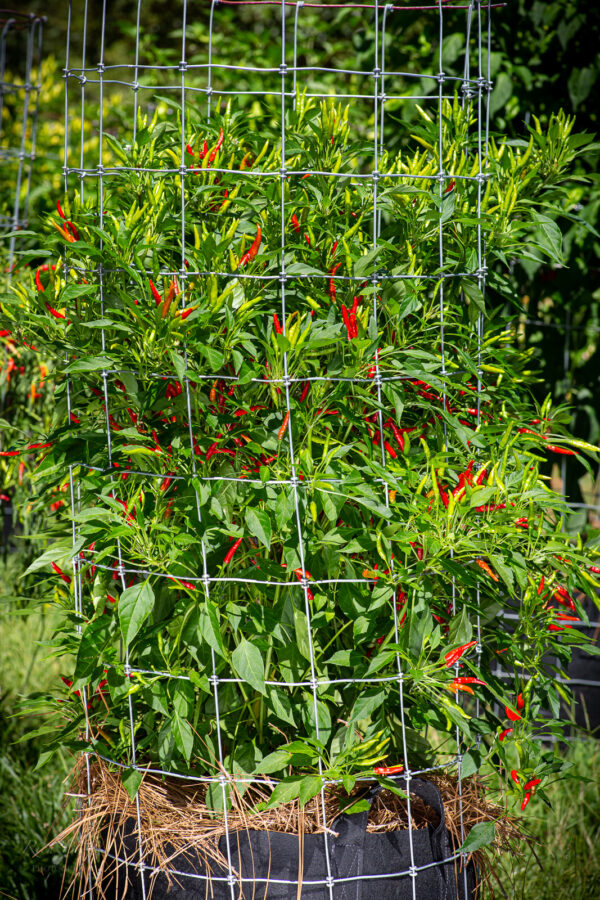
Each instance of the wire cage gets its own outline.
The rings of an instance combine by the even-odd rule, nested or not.
[[[44,17],[2,8],[0,12],[0,164],[3,184],[0,214],[0,229],[7,231],[16,231],[27,228],[29,196],[36,143],[39,97],[41,85],[41,60]],[[16,236],[12,236],[9,243],[8,260],[9,272],[12,267],[14,255]]]
[[[462,763],[467,746],[459,726],[453,727],[441,761],[420,760],[405,713],[408,699],[401,656],[390,652],[381,666],[367,662],[384,640],[373,624],[386,604],[386,642],[397,643],[407,598],[400,585],[379,585],[377,553],[366,563],[359,531],[374,527],[384,556],[396,490],[389,466],[408,445],[415,427],[391,428],[389,410],[469,396],[471,423],[480,422],[484,379],[481,369],[468,389],[465,372],[449,361],[450,347],[459,334],[450,306],[471,301],[473,313],[461,337],[481,360],[486,265],[480,210],[488,179],[486,163],[492,3],[439,1],[427,5],[216,0],[171,8],[168,34],[152,5],[136,4],[133,57],[113,60],[104,53],[120,23],[106,0],[99,22],[87,7],[71,4],[65,78],[65,205],[58,228],[66,242],[62,268],[68,294],[87,330],[66,355],[67,382],[59,400],[72,436],[67,487],[74,524],[70,551],[77,627],[83,635],[75,676],[83,700],[85,741],[95,740],[96,754],[84,753],[79,795],[81,817],[95,820],[97,787],[110,768],[133,799],[120,844],[104,825],[80,896],[95,897],[126,875],[135,897],[148,898],[166,872],[190,891],[236,897],[244,893],[338,897],[393,888],[416,900],[442,888],[466,899],[473,887],[462,852]],[[254,776],[255,761],[235,728],[241,702],[246,719],[240,728],[291,734],[307,747],[351,731],[375,709],[393,707],[402,755],[386,773],[406,793],[407,843],[404,861],[374,872],[356,834],[347,835],[332,807],[323,756],[315,755],[315,833],[302,838],[320,862],[313,867],[284,849],[285,865],[258,872],[232,808],[233,783],[240,794],[274,787],[268,771]],[[221,815],[220,857],[194,870],[184,853],[158,854],[150,838],[144,786],[179,783],[199,791]],[[321,459],[325,459],[332,433],[345,443],[357,416],[366,422],[375,452],[370,479],[318,464],[296,422],[307,405],[319,406]],[[456,841],[443,836],[424,859],[416,853],[425,832],[414,827],[417,806],[433,780],[452,767],[457,775]],[[425,193],[437,221],[419,263],[409,241],[400,267],[389,231],[402,206],[411,215]],[[366,665],[344,650],[323,665],[328,636],[327,597],[338,596],[369,647]],[[440,358],[422,367],[418,352],[397,362],[390,350],[401,321],[426,324]],[[338,549],[317,541],[317,522],[341,523],[339,496],[352,507],[354,563],[330,564]],[[428,15],[420,71],[405,70],[401,43],[418,16]],[[252,332],[235,333],[235,317],[259,308],[272,355],[266,368]],[[458,253],[451,223],[458,190],[473,213],[468,251]],[[432,166],[425,171],[398,160],[417,158],[410,136],[421,122],[428,129]],[[114,722],[94,718],[107,692],[126,712],[122,729],[103,743]],[[171,666],[165,649],[173,620],[190,655],[188,667]],[[122,311],[153,320],[142,343],[123,327]],[[336,707],[356,690],[363,694],[350,722],[336,722]],[[153,649],[145,651],[137,640],[159,606]],[[46,306],[61,328],[70,314],[50,305],[51,268],[44,276]],[[312,366],[300,369],[296,352],[311,330]],[[235,649],[224,647],[220,629],[225,618],[237,635]],[[97,114],[98,144],[84,140],[84,123]],[[354,258],[353,221],[362,222],[361,264]],[[482,654],[479,616],[473,616],[471,652]],[[270,650],[252,631],[256,616],[274,640]],[[458,51],[444,39],[459,23],[465,36]],[[446,125],[452,110],[465,127],[459,139]],[[394,321],[388,318],[381,296],[391,297],[400,311]],[[92,630],[82,627],[99,603],[106,609]],[[163,509],[161,527],[147,526],[148,509]],[[125,340],[131,365],[112,364]],[[170,520],[178,506],[186,524],[171,532]],[[419,322],[420,293],[428,297],[428,319]],[[148,759],[147,749],[158,733],[159,759]],[[182,596],[189,605],[184,622],[176,619]],[[319,229],[306,214],[307,202],[317,211]],[[206,298],[214,319],[199,318]],[[450,585],[450,607],[439,615],[459,609]],[[409,535],[417,558],[419,536]],[[109,631],[118,605],[118,629]],[[393,558],[384,575],[393,579]]]

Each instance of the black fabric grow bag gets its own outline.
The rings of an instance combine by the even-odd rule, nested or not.
[[[432,783],[413,778],[410,782],[411,794],[416,794],[439,814],[439,825],[411,831],[415,870],[411,876],[410,836],[406,829],[393,832],[371,833],[366,831],[368,812],[341,816],[334,821],[328,840],[331,870],[328,874],[324,834],[303,835],[301,900],[330,900],[329,882],[332,886],[333,900],[415,900],[472,900],[474,893],[474,872],[471,863],[466,870],[467,891],[459,859],[443,862],[452,856],[441,796]],[[253,900],[298,900],[300,841],[298,835],[264,831],[240,831],[229,836],[229,848],[232,870],[240,875],[230,886],[227,870],[212,866],[208,875],[203,862],[188,852],[174,857],[170,863],[171,885],[163,872],[155,876],[147,861],[144,875],[146,899],[152,887],[151,900],[236,900],[243,897]],[[137,837],[133,833],[134,823],[130,822],[123,843],[122,859],[128,859],[128,866],[120,865],[117,885],[113,877],[104,880],[103,889],[110,900],[126,896],[127,900],[143,900]],[[226,837],[221,837],[218,847],[226,858],[228,851]],[[123,894],[126,877],[130,883],[127,893]],[[379,789],[378,785],[371,793],[371,800]]]

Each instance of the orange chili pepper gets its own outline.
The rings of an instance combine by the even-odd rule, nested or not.
[[[278,435],[278,441],[281,441],[285,432],[286,428],[288,424],[290,415],[289,411],[287,411],[284,418],[283,422],[279,430]]]
[[[494,572],[490,566],[487,562],[481,559],[474,560],[478,566],[482,569],[491,577],[493,581],[498,582],[499,580],[498,576]]]

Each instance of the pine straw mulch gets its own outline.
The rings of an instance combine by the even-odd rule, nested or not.
[[[77,818],[49,844],[66,843],[76,846],[75,876],[62,895],[74,895],[78,884],[95,883],[99,900],[104,900],[103,884],[119,878],[120,863],[114,861],[128,857],[126,846],[135,847],[133,863],[137,863],[140,843],[146,863],[173,880],[168,869],[175,859],[200,857],[209,876],[214,868],[227,868],[227,861],[219,849],[219,840],[226,832],[224,820],[206,807],[206,785],[145,774],[133,802],[122,784],[120,771],[113,771],[101,759],[89,760],[91,793],[88,798],[86,762],[82,757],[73,768],[69,797],[79,798],[80,810]],[[475,851],[471,856],[480,884],[486,885],[494,897],[496,886],[505,895],[495,871],[494,856],[499,852],[522,851],[524,842],[531,846],[531,838],[521,830],[517,820],[487,798],[484,783],[476,776],[463,780],[461,793],[455,774],[431,771],[425,778],[438,788],[443,799],[451,844],[456,848],[461,845],[461,809],[465,837],[475,824],[492,821],[496,822],[496,837],[492,846]],[[255,812],[256,805],[269,797],[266,786],[251,785],[242,794],[231,781],[230,799],[232,808],[226,813],[229,833],[251,830],[304,834],[335,833],[323,825],[320,794],[301,809],[297,801],[263,812]],[[407,802],[386,789],[374,798],[368,818],[367,831],[373,833],[408,829]],[[418,797],[411,794],[411,817],[414,830],[439,825],[439,815]],[[325,790],[326,821],[331,824],[339,812],[340,799],[346,793],[334,787]],[[365,787],[356,787],[352,796],[357,799],[366,794]],[[142,835],[137,828],[138,803]],[[105,852],[98,854],[97,847],[103,847]]]

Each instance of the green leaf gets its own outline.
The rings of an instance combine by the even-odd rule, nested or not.
[[[82,373],[104,369],[108,369],[112,367],[112,360],[107,357],[98,356],[100,357],[84,357],[76,360],[66,367],[64,371],[71,374]]]
[[[271,524],[269,516],[264,510],[256,510],[247,508],[245,514],[245,520],[249,531],[255,537],[265,546],[267,550],[270,548],[271,538]]]
[[[224,354],[210,346],[199,344],[197,346],[198,351],[205,357],[211,370],[216,371],[222,367],[224,363]]]
[[[351,815],[370,811],[371,805],[369,801],[365,799],[356,802],[351,805],[343,810],[345,815]]]
[[[186,366],[184,358],[178,353],[170,349],[169,355],[175,369],[178,378],[181,383],[184,381],[186,372]]]
[[[211,601],[207,600],[200,608],[198,616],[198,629],[202,637],[215,652],[224,657],[226,654],[222,638],[217,610],[215,606]]]
[[[190,759],[193,747],[194,735],[190,725],[185,719],[181,717],[175,712],[171,720],[171,730],[176,746],[179,751],[189,764]]]
[[[353,709],[350,721],[355,722],[363,719],[370,718],[373,712],[381,707],[385,696],[385,689],[379,688],[372,688],[366,690],[358,696]]]
[[[107,618],[102,615],[89,623],[83,632],[79,646],[73,680],[77,681],[88,678],[99,663],[101,654],[109,638],[109,626]]]
[[[463,845],[459,848],[459,852],[466,852],[470,853],[484,846],[490,845],[493,841],[495,837],[495,822],[484,822],[474,825],[471,829]]]
[[[267,808],[272,808],[278,805],[289,802],[298,798],[300,791],[301,783],[303,779],[302,776],[294,776],[285,779],[278,784],[273,791],[269,800],[265,806]]]
[[[472,280],[468,278],[463,278],[461,281],[461,286],[466,297],[471,301],[478,311],[485,313],[486,309],[484,295],[476,283]]]
[[[264,757],[255,769],[255,774],[269,774],[283,770],[290,764],[290,753],[283,749],[272,752]]]
[[[466,778],[476,773],[479,769],[482,763],[481,755],[480,751],[474,749],[466,753],[465,753],[462,760],[461,773],[461,778]]]
[[[532,209],[531,217],[538,226],[536,237],[539,243],[552,259],[557,262],[561,261],[563,256],[562,245],[562,233],[560,228],[554,220]]]
[[[323,784],[323,780],[320,775],[305,776],[300,783],[299,798],[300,806],[302,807],[313,797],[320,792]]]
[[[143,779],[143,773],[141,770],[134,768],[123,769],[121,773],[121,781],[129,796],[132,802],[136,796]]]
[[[243,638],[232,654],[232,665],[238,676],[248,683],[259,692],[266,695],[264,660],[259,650],[255,645]]]
[[[153,591],[147,579],[143,584],[127,588],[121,595],[118,606],[119,621],[124,642],[126,647],[130,645],[154,607],[155,599]]]
[[[296,645],[299,651],[305,659],[310,660],[311,657],[308,626],[306,614],[295,606],[293,613],[296,638]]]

